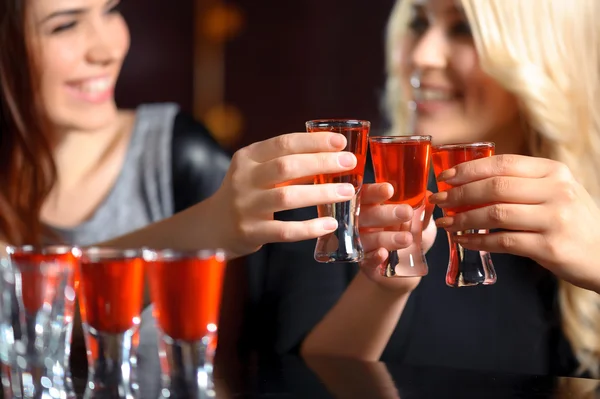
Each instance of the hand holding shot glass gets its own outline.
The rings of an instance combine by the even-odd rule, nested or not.
[[[453,287],[460,287],[480,285],[490,285],[496,283],[496,274],[490,254],[484,251],[476,251],[465,248],[455,241],[455,237],[465,234],[487,234],[488,230],[482,229],[455,232],[447,232],[450,248],[450,256],[446,278],[446,285]],[[479,143],[432,146],[432,157],[436,178],[444,171],[462,163],[494,155],[495,144],[488,142],[479,142]],[[458,208],[443,208],[444,216],[450,216],[473,209],[472,205]],[[453,187],[450,184],[437,180],[438,188],[441,193]]]
[[[359,234],[358,225],[358,217],[360,209],[360,193],[363,183],[364,170],[370,126],[370,122],[357,120],[328,119],[330,120],[316,120],[306,122],[307,133],[316,134],[323,132],[336,132],[345,136],[347,143],[345,150],[353,153],[357,159],[356,167],[348,172],[319,175],[315,177],[315,184],[340,183],[351,183],[355,189],[355,194],[351,200],[342,202],[318,206],[318,217],[330,216],[337,220],[338,226],[334,232],[318,238],[314,254],[314,259],[321,263],[344,262],[359,262],[365,257]]]
[[[394,195],[385,203],[392,204],[407,204],[411,206],[416,214],[418,221],[424,215],[426,204],[427,182],[429,172],[431,136],[381,136],[370,138],[370,150],[375,174],[375,178],[378,183],[390,183],[394,189]],[[384,266],[380,269],[382,276],[391,277],[411,277],[424,276],[428,274],[428,266],[421,247],[421,224],[410,223],[410,231],[413,237],[413,243],[407,253],[405,249],[401,251],[390,251],[388,259]]]

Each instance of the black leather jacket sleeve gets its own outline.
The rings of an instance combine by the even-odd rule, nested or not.
[[[228,170],[231,158],[230,154],[219,145],[204,126],[189,115],[179,112],[175,119],[173,128],[172,147],[172,162],[174,211],[179,212],[213,195],[219,188]]]

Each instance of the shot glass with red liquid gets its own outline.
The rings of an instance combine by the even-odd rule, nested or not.
[[[314,254],[314,259],[321,263],[342,262],[359,262],[365,257],[358,229],[358,216],[360,209],[360,197],[363,181],[370,127],[370,122],[358,120],[330,119],[328,120],[315,120],[306,122],[306,128],[308,133],[333,132],[343,134],[347,140],[347,147],[343,150],[351,152],[357,157],[357,165],[353,170],[341,173],[319,175],[315,177],[315,184],[340,183],[349,183],[354,185],[355,191],[354,197],[349,201],[318,206],[318,213],[319,217],[329,216],[335,218],[338,223],[337,231],[318,238]]]
[[[79,261],[79,249],[66,246],[22,246],[6,248],[6,255],[0,259],[0,357],[3,391],[5,397],[16,398],[22,397],[41,398],[52,397],[75,398],[69,371],[69,360],[76,296],[74,285],[74,277]]]
[[[159,329],[159,355],[162,373],[163,397],[188,399],[211,397],[215,395],[213,379],[213,360],[217,342],[217,333],[223,281],[225,269],[225,256],[222,250],[205,250],[189,252],[183,252],[171,250],[144,250],[143,254],[147,267],[151,295],[154,306],[154,313]]]
[[[490,254],[484,251],[477,251],[466,249],[454,241],[454,237],[466,234],[487,234],[489,230],[481,229],[477,229],[459,232],[447,232],[450,246],[450,256],[446,278],[446,285],[453,287],[460,287],[482,285],[490,285],[496,283],[496,274]],[[459,164],[481,158],[494,156],[495,144],[490,142],[480,142],[476,143],[432,146],[432,159],[436,177],[442,172]],[[473,209],[473,207],[467,206],[453,209],[444,209],[444,215],[453,216],[458,213]],[[439,192],[449,190],[452,186],[444,182],[437,182]]]
[[[375,178],[378,183],[388,182],[394,187],[394,195],[385,203],[394,204],[407,204],[411,206],[416,214],[418,221],[424,215],[426,204],[427,182],[429,173],[430,159],[431,136],[381,136],[369,138],[371,156],[374,168]],[[421,241],[422,233],[420,224],[411,223],[410,230],[413,236],[413,243],[408,251],[391,251],[385,265],[381,270],[381,275],[388,277],[407,277],[424,276],[428,274],[428,266],[421,247]]]
[[[139,337],[139,328],[143,297],[144,277],[144,263],[140,251],[135,249],[125,250],[109,248],[87,248],[82,251],[79,278],[80,309],[88,357],[88,382],[85,397],[90,398],[112,397],[117,398],[133,398],[138,393],[135,372],[137,360],[136,353]]]

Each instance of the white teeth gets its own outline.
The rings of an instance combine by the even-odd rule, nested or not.
[[[111,80],[107,78],[103,78],[101,79],[95,79],[86,81],[78,86],[81,91],[86,93],[93,94],[101,93],[105,91],[109,88],[111,84]]]
[[[414,90],[415,100],[420,101],[446,101],[453,100],[456,96],[447,91],[444,91],[432,89],[420,89],[420,90]]]

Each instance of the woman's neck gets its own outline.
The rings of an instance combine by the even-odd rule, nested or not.
[[[54,158],[57,169],[57,180],[42,208],[41,217],[44,223],[54,226],[66,228],[76,226],[89,217],[103,201],[112,188],[123,167],[126,156],[135,118],[135,112],[120,112],[118,120],[104,128],[93,131],[80,132],[66,129],[58,132],[58,139],[53,150]]]
[[[85,178],[90,173],[111,153],[114,147],[132,130],[134,114],[126,111],[118,113],[113,122],[93,131],[80,131],[72,129],[59,128],[55,130],[55,139],[53,145],[53,154],[60,184],[70,186]]]

